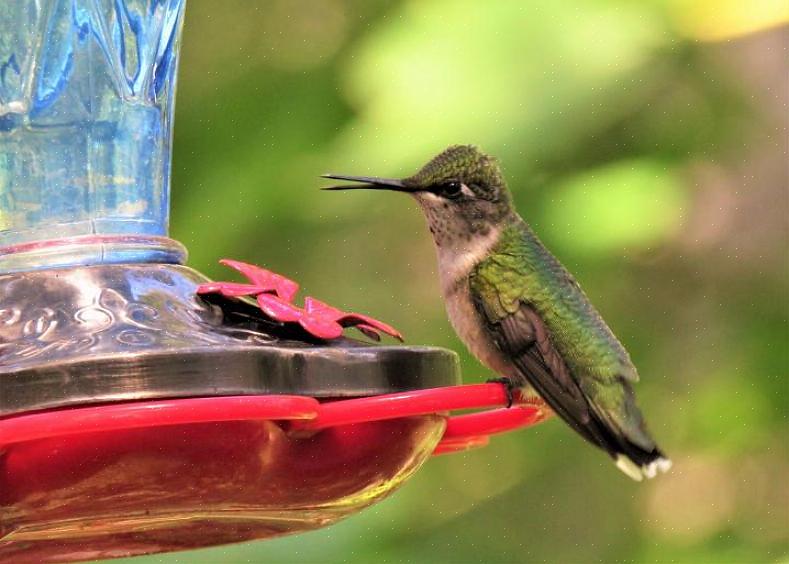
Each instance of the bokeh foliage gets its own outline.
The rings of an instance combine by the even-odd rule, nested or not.
[[[147,557],[134,562],[772,562],[789,555],[789,451],[788,442],[789,369],[786,129],[787,86],[785,58],[787,8],[783,2],[570,0],[565,2],[380,1],[354,0],[190,2],[187,12],[177,105],[173,185],[172,234],[190,247],[191,265],[216,277],[228,276],[214,262],[224,255],[260,264],[300,280],[311,295],[391,321],[412,342],[448,347],[460,352],[466,382],[490,376],[465,351],[448,324],[441,304],[431,242],[414,204],[400,194],[318,192],[318,174],[328,171],[403,176],[450,143],[475,143],[501,159],[521,213],[574,273],[627,347],[643,375],[637,391],[654,432],[676,463],[672,473],[646,484],[634,484],[557,421],[494,439],[486,449],[430,460],[411,482],[390,499],[334,527],[301,536],[188,553]]]

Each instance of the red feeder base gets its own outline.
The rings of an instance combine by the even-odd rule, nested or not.
[[[426,390],[320,404],[312,398],[293,396],[260,396],[205,398],[130,403],[60,410],[0,419],[0,562],[27,563],[78,561],[188,549],[294,533],[328,525],[371,504],[396,489],[433,453],[469,447],[484,441],[486,434],[538,422],[545,414],[537,407],[525,406],[447,419],[447,409],[500,405],[506,401],[500,385],[491,384]],[[449,433],[437,450],[446,427]]]

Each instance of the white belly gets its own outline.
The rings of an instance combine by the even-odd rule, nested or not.
[[[485,325],[471,300],[469,285],[469,275],[473,269],[489,252],[499,239],[500,228],[496,227],[490,230],[487,235],[462,244],[436,244],[442,290],[449,319],[457,334],[473,355],[500,377],[517,378],[517,373],[492,340],[485,329]]]
[[[462,283],[457,285],[454,291],[450,290],[445,295],[445,302],[449,320],[458,335],[470,352],[486,366],[495,372],[497,376],[515,377],[513,368],[486,332],[484,324],[471,299],[467,278]]]

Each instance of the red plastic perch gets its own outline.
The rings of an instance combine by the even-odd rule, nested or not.
[[[81,433],[218,421],[269,420],[291,421],[291,429],[318,430],[330,427],[437,413],[444,414],[452,410],[499,407],[507,405],[506,388],[500,384],[476,384],[413,391],[322,403],[311,397],[278,395],[172,399],[121,403],[108,405],[62,409],[8,417],[0,420],[0,447],[26,441]],[[550,415],[550,410],[538,403],[517,403],[511,408],[489,410],[447,418],[446,432],[434,453],[438,454],[486,445],[488,435],[530,426],[540,422]]]

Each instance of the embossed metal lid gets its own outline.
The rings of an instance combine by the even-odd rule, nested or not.
[[[405,346],[374,346],[347,338],[327,343],[314,340],[294,329],[266,323],[248,313],[240,301],[236,310],[222,309],[195,296],[195,288],[207,279],[192,269],[178,265],[144,264],[136,265],[102,265],[0,275],[0,415],[71,405],[151,398],[282,393],[306,395],[320,398],[361,396],[458,384],[460,380],[456,354],[441,348]]]

